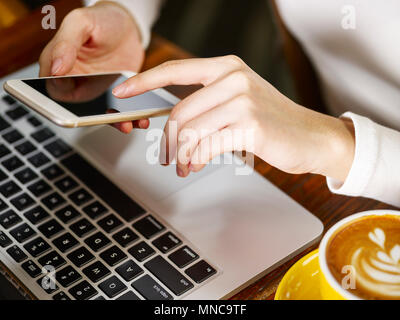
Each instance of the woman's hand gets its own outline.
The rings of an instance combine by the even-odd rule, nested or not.
[[[355,140],[351,121],[342,120],[312,111],[297,104],[284,96],[247,66],[243,61],[234,56],[215,58],[171,61],[133,77],[113,90],[114,94],[120,98],[127,98],[153,89],[171,85],[203,84],[204,87],[180,102],[173,109],[165,129],[166,137],[161,153],[166,155],[168,165],[177,154],[177,174],[184,178],[192,171],[196,172],[202,169],[209,160],[223,152],[244,150],[252,152],[273,166],[290,173],[317,173],[344,181],[351,167],[354,158]],[[247,133],[249,129],[253,130],[254,136],[252,145],[243,145],[243,139],[234,139],[226,144],[226,131]],[[171,133],[172,123],[176,123],[177,134]],[[186,132],[196,133],[195,135]]]
[[[75,74],[85,74],[129,70],[137,72],[141,68],[144,58],[144,50],[141,43],[140,33],[134,19],[126,9],[114,2],[102,1],[91,7],[76,9],[66,16],[59,30],[43,51],[39,60],[41,77],[70,75]],[[148,128],[149,120],[141,120],[114,125],[122,131],[129,131],[134,127]]]

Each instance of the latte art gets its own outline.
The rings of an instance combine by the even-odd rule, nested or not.
[[[385,242],[386,236],[384,231],[377,227],[374,232],[370,232],[368,235],[371,241],[376,246],[358,248],[353,254],[351,260],[351,265],[357,270],[356,277],[356,281],[363,287],[370,291],[378,293],[381,295],[387,295],[393,297],[393,298],[400,297],[400,244],[395,244],[392,249],[387,252],[385,246]]]
[[[328,267],[338,282],[341,283],[345,275],[342,272],[344,266],[352,266],[354,271],[355,283],[355,287],[348,290],[362,298],[377,299],[400,299],[400,218],[395,216],[370,216],[354,221],[337,232],[328,245],[327,256]]]

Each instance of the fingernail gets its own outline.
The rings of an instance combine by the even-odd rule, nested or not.
[[[177,175],[180,177],[184,177],[184,175],[183,171],[179,168],[177,166]]]
[[[194,167],[191,163],[189,166],[189,170],[193,172],[194,172],[195,168]]]
[[[125,93],[127,89],[124,85],[121,85],[117,86],[117,87],[113,89],[112,93],[114,94],[112,95],[119,96],[123,96],[124,92]]]
[[[61,69],[62,65],[62,59],[60,58],[56,58],[58,59],[55,59],[52,65],[52,69],[51,70],[52,75],[56,75],[59,70]]]

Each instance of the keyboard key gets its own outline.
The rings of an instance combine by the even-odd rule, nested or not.
[[[12,242],[11,240],[4,232],[0,231],[0,247],[4,248],[11,244]]]
[[[23,184],[25,184],[34,180],[39,177],[38,176],[38,175],[29,168],[26,168],[22,170],[15,174],[15,177]]]
[[[93,251],[98,252],[112,242],[103,234],[104,233],[98,232],[93,235],[85,239],[85,241],[84,241]]]
[[[69,152],[72,151],[71,147],[66,144],[65,142],[60,139],[57,139],[57,140],[45,146],[45,149],[56,158],[59,158],[63,156]]]
[[[37,280],[37,284],[48,294],[51,294],[57,291],[59,288],[55,282],[52,277],[46,276]]]
[[[185,272],[189,277],[197,283],[200,283],[211,277],[212,275],[216,274],[217,271],[209,265],[206,261],[202,260],[192,266],[188,268]]]
[[[114,246],[110,248],[101,253],[100,256],[109,266],[114,266],[120,262],[127,258],[127,255],[120,249],[116,246]]]
[[[182,241],[170,232],[169,231],[152,242],[154,246],[158,248],[162,253],[166,253],[174,249],[182,243]]]
[[[135,294],[131,291],[130,291],[126,293],[117,298],[116,300],[130,300],[128,301],[136,300],[140,300],[140,298]]]
[[[41,143],[51,138],[56,135],[49,129],[47,127],[36,132],[31,135],[33,139],[40,143]]]
[[[55,213],[58,218],[63,222],[66,224],[80,216],[82,215],[72,206],[70,205],[67,206],[59,210]]]
[[[39,237],[31,241],[24,245],[24,249],[35,258],[39,256],[50,249],[50,247],[48,243],[41,237]]]
[[[31,143],[32,142],[26,141],[14,148],[22,155],[26,155],[38,149]]]
[[[5,172],[0,169],[0,181],[3,181],[8,178],[7,174],[3,173]]]
[[[49,215],[42,207],[38,206],[26,212],[24,215],[31,223],[35,225],[42,221],[43,220],[49,217]]]
[[[156,219],[149,215],[144,218],[133,224],[133,227],[146,238],[149,239],[160,232],[165,229],[165,227],[159,223]]]
[[[27,259],[27,255],[18,247],[15,245],[7,249],[7,253],[18,263],[19,263]]]
[[[127,289],[127,286],[120,281],[116,276],[112,276],[112,277],[106,280],[99,284],[99,288],[110,298],[112,298],[116,296]]]
[[[117,273],[126,281],[130,281],[142,274],[145,271],[133,261],[131,259],[120,266],[116,268]]]
[[[22,221],[22,219],[12,210],[8,210],[8,211],[0,215],[0,224],[3,228],[7,229]]]
[[[63,253],[64,253],[68,251],[78,245],[80,243],[69,233],[67,233],[53,240],[53,244]]]
[[[107,233],[110,233],[122,225],[122,224],[121,220],[116,217],[115,215],[111,214],[106,217],[102,219],[98,222],[99,226],[104,229]]]
[[[132,287],[138,291],[145,299],[150,300],[173,300],[173,298],[171,294],[166,291],[163,287],[148,275],[145,275],[139,279],[134,282],[133,281]]]
[[[111,273],[106,266],[99,261],[98,261],[83,269],[83,273],[93,282],[97,282],[103,279],[109,275]]]
[[[22,190],[14,181],[9,181],[0,186],[0,192],[4,197],[8,198]]]
[[[27,260],[29,261],[24,262],[21,266],[28,274],[30,277],[35,278],[42,274],[42,270],[31,260]]]
[[[78,190],[69,195],[70,200],[78,206],[80,206],[89,201],[93,199],[93,198],[86,190],[81,188],[81,189]]]
[[[39,197],[45,194],[51,190],[51,188],[49,184],[43,180],[39,180],[38,182],[34,183],[27,188],[37,197]]]
[[[85,184],[93,192],[106,203],[120,216],[124,219],[129,222],[145,213],[145,210],[142,208],[97,170],[89,163],[79,155],[75,154],[63,160],[62,159],[62,164],[66,167]]]
[[[9,110],[6,113],[6,115],[10,118],[15,121],[23,117],[28,114],[28,112],[25,108],[21,106],[17,106],[16,108]]]
[[[17,130],[15,129],[13,130],[8,132],[2,135],[3,139],[7,141],[8,143],[12,144],[22,139],[23,139],[23,135]]]
[[[80,300],[87,300],[93,297],[98,293],[94,287],[92,286],[85,280],[80,283],[68,291],[75,299]]]
[[[48,209],[52,210],[60,206],[66,202],[66,201],[61,195],[56,192],[55,192],[42,199],[43,204],[45,204]]]
[[[69,266],[68,266],[64,268],[63,269],[56,272],[56,280],[61,286],[66,287],[67,287],[80,280],[82,277],[73,267]]]
[[[16,100],[10,96],[8,95],[6,95],[2,97],[2,100],[8,104],[8,105],[12,105],[17,102],[16,101]]]
[[[50,160],[44,153],[40,152],[35,155],[29,158],[28,159],[28,160],[31,164],[37,168],[41,167],[49,162],[50,162]]]
[[[0,131],[2,131],[10,127],[10,125],[6,120],[5,121],[3,117],[0,117]]]
[[[43,266],[51,266],[55,268],[56,269],[62,266],[66,263],[65,259],[60,256],[56,251],[52,251],[39,259],[38,262]]]
[[[51,181],[59,177],[65,173],[63,169],[61,169],[58,165],[54,164],[46,168],[41,171],[41,172],[45,177]]]
[[[154,254],[155,254],[155,250],[151,248],[148,244],[142,241],[128,250],[129,253],[136,259],[140,262],[141,262],[148,258]]]
[[[90,218],[95,219],[100,216],[107,212],[107,209],[98,201],[96,201],[92,203],[83,208],[83,210]]]
[[[194,287],[192,283],[185,277],[180,274],[176,269],[161,256],[158,256],[145,263],[145,267],[156,277],[174,293],[179,296]]]
[[[78,185],[78,184],[75,180],[68,176],[64,178],[63,178],[55,183],[56,187],[61,190],[64,194],[65,193],[77,187]]]
[[[81,247],[67,255],[68,259],[75,265],[79,268],[93,260],[95,258],[93,254],[89,252],[89,250],[84,247]]]
[[[115,239],[121,246],[126,247],[139,238],[133,231],[128,228],[124,228],[124,229],[115,234],[114,233],[113,239]]]
[[[0,147],[0,158],[2,158],[11,153],[11,151],[3,144],[1,144]]]
[[[85,217],[77,222],[71,225],[70,228],[78,237],[82,237],[84,236],[95,229],[95,228]]]
[[[66,301],[71,300],[64,292],[61,292],[57,293],[57,294],[53,296],[53,300],[58,301]]]
[[[27,119],[28,123],[30,123],[33,127],[37,128],[35,127],[38,127],[42,125],[42,122],[35,117],[33,116],[32,116]]]
[[[11,236],[15,238],[19,243],[21,243],[25,241],[35,235],[36,233],[28,224],[24,223],[24,224],[18,226],[10,231]]]
[[[8,206],[6,202],[0,198],[0,212],[8,208]]]
[[[11,202],[19,211],[22,211],[35,204],[35,201],[26,193],[22,193],[22,194],[12,199]]]
[[[169,259],[178,266],[178,267],[183,268],[199,258],[199,256],[188,247],[186,246],[185,246],[181,248],[174,252],[169,255]]]
[[[64,230],[64,229],[55,219],[51,219],[38,227],[39,231],[43,233],[47,238],[50,238]]]
[[[24,164],[18,157],[14,156],[2,162],[2,164],[7,170],[11,172],[16,170],[24,165]]]

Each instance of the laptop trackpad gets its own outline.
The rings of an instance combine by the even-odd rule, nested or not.
[[[176,166],[172,165],[165,167],[160,165],[154,151],[158,143],[154,139],[150,140],[150,130],[135,130],[129,135],[123,134],[108,126],[104,126],[99,129],[85,135],[81,136],[77,142],[78,147],[82,153],[93,161],[94,164],[98,164],[106,170],[105,172],[112,180],[117,181],[119,185],[122,185],[133,194],[143,199],[146,203],[155,201],[159,201],[180,190],[193,182],[215,170],[219,166],[210,166],[196,174],[191,174],[188,178],[182,179],[176,175]],[[158,128],[162,128],[165,118],[151,119],[152,125],[150,129]]]

